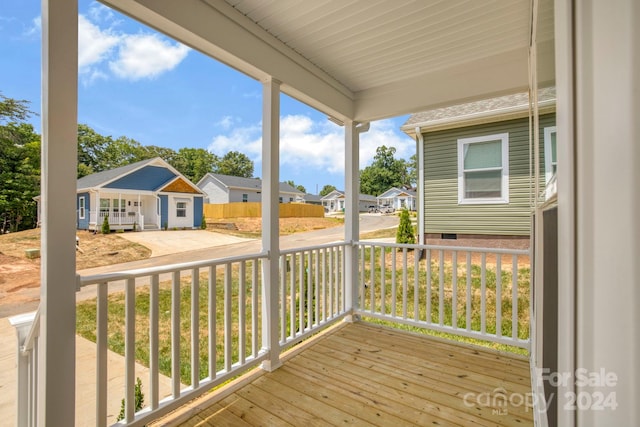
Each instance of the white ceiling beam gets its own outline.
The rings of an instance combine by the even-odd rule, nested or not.
[[[435,108],[499,96],[511,93],[524,92],[528,90],[528,56],[527,49],[518,49],[453,67],[436,71],[380,87],[370,89],[356,93],[355,121],[371,121],[394,116],[413,113]],[[538,51],[539,63],[545,65],[538,71],[540,86],[553,83],[554,75],[553,49],[543,44]]]
[[[280,90],[329,115],[342,119],[349,118],[353,115],[353,94],[345,87],[275,38],[270,35],[223,1],[219,0],[137,0],[100,0],[105,4],[149,26],[226,64],[251,77],[263,82],[272,77],[283,82]]]

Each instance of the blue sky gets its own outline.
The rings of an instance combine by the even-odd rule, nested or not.
[[[157,145],[177,150],[183,147],[205,148],[220,156],[231,150],[243,152],[254,161],[256,177],[261,174],[261,84],[256,81],[94,1],[80,0],[79,5],[79,67],[78,122],[86,124],[101,134],[115,137],[126,136],[146,145]],[[281,100],[281,180],[292,180],[312,193],[326,184],[344,189],[344,142],[343,129],[327,120],[326,116],[283,94]],[[41,32],[39,0],[2,0],[0,11],[0,90],[6,97],[29,100],[33,111],[40,113]],[[398,129],[407,116],[372,123],[371,130],[361,136],[360,168],[370,165],[377,146],[384,145],[397,147],[396,157],[408,159],[415,151],[415,142]],[[32,117],[32,124],[40,131],[40,117]]]

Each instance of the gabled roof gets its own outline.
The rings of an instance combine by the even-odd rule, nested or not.
[[[397,195],[405,194],[412,197],[416,197],[417,195],[416,191],[401,189],[396,187],[392,187],[383,193],[378,196],[378,198],[396,197],[394,196]]]
[[[146,181],[145,184],[151,188],[140,188],[138,189],[149,191],[160,191],[164,188],[179,181],[181,187],[187,186],[194,191],[187,192],[202,194],[201,190],[174,168],[160,157],[144,160],[116,168],[88,175],[77,180],[77,191],[102,188],[108,188],[111,190],[115,190],[119,188],[128,189],[136,189],[135,183],[139,180],[140,175],[147,175],[145,178],[149,177],[149,174],[143,174],[150,167],[163,168],[167,171],[160,176],[156,173],[152,173],[156,179],[155,181]],[[126,186],[119,187],[118,184],[122,185],[123,181],[127,182]]]
[[[153,159],[147,159],[127,165],[112,169],[99,172],[85,176],[77,180],[77,190],[100,187],[118,178],[154,162],[160,158],[155,158]]]
[[[528,92],[514,94],[440,108],[432,109],[411,115],[401,127],[402,130],[411,136],[415,136],[415,128],[420,127],[422,131],[427,130],[431,131],[472,125],[482,123],[506,120],[527,116],[529,108],[529,97]],[[538,97],[538,104],[541,114],[555,111],[556,87],[548,87],[539,90]]]
[[[262,181],[258,178],[247,178],[213,173],[209,173],[199,181],[197,185],[200,186],[201,184],[208,176],[216,180],[226,187],[233,189],[246,189],[260,191],[262,187]],[[303,193],[285,182],[279,182],[279,191],[283,193],[289,193],[302,195]]]

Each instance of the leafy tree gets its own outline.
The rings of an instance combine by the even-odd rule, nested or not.
[[[39,194],[40,172],[40,137],[29,123],[21,123],[33,114],[28,108],[28,102],[7,98],[0,94],[0,233],[7,231],[17,231],[36,226],[36,205],[33,198]]]
[[[323,197],[327,195],[333,191],[336,190],[336,187],[332,185],[326,184],[321,190],[319,194],[322,198]]]
[[[250,178],[253,176],[254,170],[254,165],[250,158],[244,154],[236,151],[230,151],[223,156],[219,163],[217,172],[221,174],[241,177]]]
[[[409,185],[409,181],[406,161],[393,158],[396,151],[395,147],[387,147],[383,145],[377,148],[372,164],[360,172],[360,187],[362,193],[377,196],[388,190],[390,187],[401,187]]]
[[[289,181],[284,181],[292,187],[306,194],[306,188],[302,185],[296,185],[293,180],[287,180]]]
[[[111,137],[106,137],[99,134],[87,125],[83,124],[78,124],[78,178],[93,173],[102,171],[106,169],[103,159],[104,154],[107,148],[113,141]]]
[[[417,155],[413,154],[408,162],[406,162],[407,167],[408,179],[410,186],[417,186],[418,178],[418,172]]]
[[[0,123],[15,122],[22,122],[35,114],[35,113],[28,108],[29,101],[23,100],[17,100],[6,97],[0,92]]]
[[[170,162],[176,169],[194,183],[196,183],[209,172],[214,172],[219,159],[216,155],[202,148],[181,148],[177,153],[173,162]]]
[[[416,244],[415,235],[413,227],[410,218],[409,213],[407,209],[402,209],[400,216],[400,220],[396,236],[396,243],[401,244]]]

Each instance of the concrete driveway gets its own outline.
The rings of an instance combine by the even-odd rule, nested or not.
[[[126,239],[144,246],[150,249],[153,257],[208,248],[253,240],[205,230],[168,230],[164,231],[148,231],[132,233],[121,233],[119,236]]]

